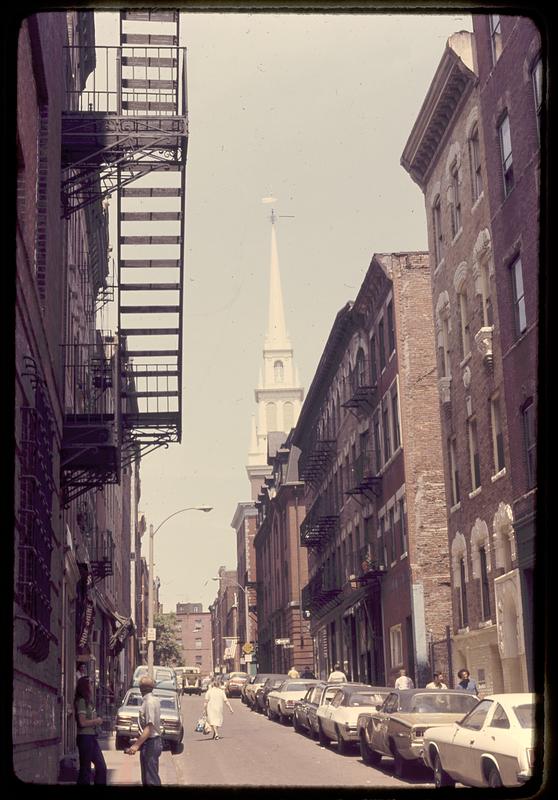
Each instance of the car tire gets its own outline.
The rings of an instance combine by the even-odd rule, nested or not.
[[[370,766],[376,766],[380,764],[381,759],[381,755],[375,751],[371,749],[366,741],[365,736],[363,732],[361,732],[359,739],[361,757],[364,763]]]
[[[499,788],[503,786],[503,783],[498,769],[495,765],[491,765],[488,770],[487,777],[487,783],[490,788]]]
[[[407,773],[407,762],[399,753],[395,748],[395,746],[392,746],[392,751],[394,755],[394,773],[397,778],[401,779],[405,777]]]
[[[269,720],[273,720],[274,719],[274,715],[270,707],[268,705],[266,709],[266,714]]]
[[[281,725],[285,724],[285,717],[280,710],[277,715],[277,720]]]
[[[293,714],[293,727],[295,732],[299,733],[303,733],[302,727],[300,725],[296,714]]]
[[[341,755],[346,755],[348,747],[348,743],[343,739],[342,735],[338,726],[335,726],[335,731],[337,743],[337,752]]]
[[[434,758],[434,765],[433,769],[434,773],[434,782],[436,788],[455,787],[455,782],[443,768],[441,762],[440,756],[437,752]]]
[[[115,738],[115,749],[119,751],[125,750],[128,744],[128,740],[125,738],[117,735]]]
[[[171,753],[174,754],[179,754],[182,750],[182,744],[179,742],[170,741],[172,742],[169,742],[169,748]]]
[[[320,746],[325,747],[329,746],[330,740],[326,737],[324,733],[320,722],[318,722],[318,739]]]

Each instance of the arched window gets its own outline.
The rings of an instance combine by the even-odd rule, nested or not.
[[[361,346],[357,353],[355,366],[356,382],[357,387],[365,386],[366,382],[365,369],[365,355],[363,350]]]
[[[274,377],[275,383],[282,383],[284,379],[284,370],[283,361],[277,360],[274,364]]]
[[[438,266],[443,257],[443,240],[441,214],[441,204],[439,194],[435,199],[432,208],[432,221],[434,245],[435,265]]]
[[[266,411],[267,431],[269,432],[277,430],[277,411],[276,404],[272,402],[268,402],[266,406]]]
[[[483,190],[483,182],[481,166],[480,146],[478,126],[474,125],[469,137],[469,153],[471,174],[472,202],[474,203],[478,200]]]
[[[294,408],[292,402],[285,402],[283,406],[283,412],[284,428],[285,432],[289,432],[294,425]]]

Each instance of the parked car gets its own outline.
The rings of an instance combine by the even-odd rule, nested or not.
[[[310,686],[316,685],[316,681],[311,679],[298,679],[290,680],[288,679],[276,688],[268,692],[267,699],[267,711],[269,720],[277,718],[280,723],[284,723],[290,721],[293,715],[295,702],[303,698]]]
[[[453,786],[456,781],[471,787],[511,787],[521,785],[531,778],[534,764],[535,712],[535,695],[530,693],[488,694],[462,719],[452,724],[429,728],[424,731],[423,760],[434,772],[434,779],[436,787]]]
[[[255,709],[259,712],[267,715],[268,711],[267,698],[270,692],[276,689],[287,679],[287,675],[283,674],[276,674],[268,677],[262,686],[261,686],[256,690],[255,699]]]
[[[246,685],[245,694],[246,704],[253,710],[255,710],[256,699],[255,698],[257,689],[260,688],[268,677],[275,677],[275,675],[268,673],[257,673],[249,684]],[[282,677],[285,679],[286,675]]]
[[[179,752],[184,733],[182,717],[177,693],[173,690],[155,688],[152,693],[159,698],[161,709],[161,732],[163,743],[168,745],[172,752]],[[138,722],[139,712],[143,699],[139,688],[130,688],[126,693],[122,703],[117,712],[115,727],[115,746],[117,750],[122,750],[129,746],[130,739],[135,738],[139,735],[139,727]]]
[[[153,676],[155,683],[155,688],[171,690],[181,695],[181,688],[178,684],[177,678],[173,668],[164,666],[154,666],[153,671]],[[134,673],[132,681],[132,687],[138,687],[140,678],[148,673],[148,668],[145,664],[137,667]]]
[[[357,719],[363,709],[375,709],[377,705],[381,704],[391,691],[390,687],[372,687],[371,685],[354,683],[346,683],[341,685],[337,684],[337,689],[329,703],[321,705],[317,710],[318,734],[320,745],[327,746],[333,738],[337,743],[337,749],[340,754],[345,753],[349,745],[358,743]]]
[[[195,694],[200,695],[202,690],[201,687],[201,668],[196,666],[185,666],[182,675],[182,694]]]
[[[339,689],[339,683],[335,683],[329,684],[321,681],[315,688],[314,692],[311,696],[306,705],[306,713],[309,725],[310,732],[313,738],[318,738],[319,734],[317,712],[319,708],[330,703],[337,690]]]
[[[295,701],[292,720],[294,730],[298,733],[307,733],[314,736],[309,720],[308,715],[309,704],[314,694],[325,685],[322,681],[318,681],[313,685],[309,686],[304,696],[299,700]]]
[[[241,688],[240,698],[242,703],[247,704],[246,692],[247,686],[251,684],[254,681],[255,675],[253,675],[248,677],[247,681],[245,682]]]
[[[227,697],[240,696],[242,687],[249,677],[247,672],[231,672],[228,679],[224,685],[224,689]]]
[[[200,693],[206,692],[211,682],[212,678],[211,676],[206,676],[201,679],[200,686]]]
[[[360,735],[361,751],[364,761],[370,765],[376,765],[380,762],[382,755],[393,756],[396,777],[403,777],[409,764],[417,762],[422,756],[424,731],[428,728],[459,720],[474,707],[478,701],[476,696],[465,691],[444,689],[434,690],[419,689],[397,690],[392,689],[382,705],[377,706],[377,710],[371,714]]]

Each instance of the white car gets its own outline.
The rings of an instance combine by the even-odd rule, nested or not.
[[[530,693],[490,694],[483,699],[459,722],[427,729],[424,734],[423,760],[434,772],[435,786],[453,786],[457,782],[473,787],[521,786],[532,777],[534,758],[534,739],[535,695]]]
[[[357,721],[360,714],[367,709],[375,709],[377,705],[381,704],[391,691],[390,687],[374,687],[364,684],[345,683],[339,686],[329,703],[319,706],[316,713],[318,724],[318,737],[320,745],[327,746],[333,738],[337,743],[337,749],[340,754],[344,754],[350,744],[358,743],[358,734]]]
[[[285,722],[291,720],[294,710],[295,702],[302,699],[311,685],[315,685],[319,681],[311,679],[295,679],[284,681],[278,688],[269,692],[267,696],[267,703],[268,719],[278,718],[279,722]]]

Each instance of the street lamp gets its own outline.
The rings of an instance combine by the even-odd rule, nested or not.
[[[149,632],[147,657],[148,663],[148,673],[149,677],[153,678],[154,654],[154,641],[151,637],[153,626],[154,608],[153,583],[154,561],[154,537],[158,530],[170,519],[178,514],[192,510],[200,511],[206,513],[212,510],[211,506],[202,505],[202,506],[189,507],[178,510],[163,520],[154,531],[152,523],[149,528],[149,572],[148,595],[148,634]]]

